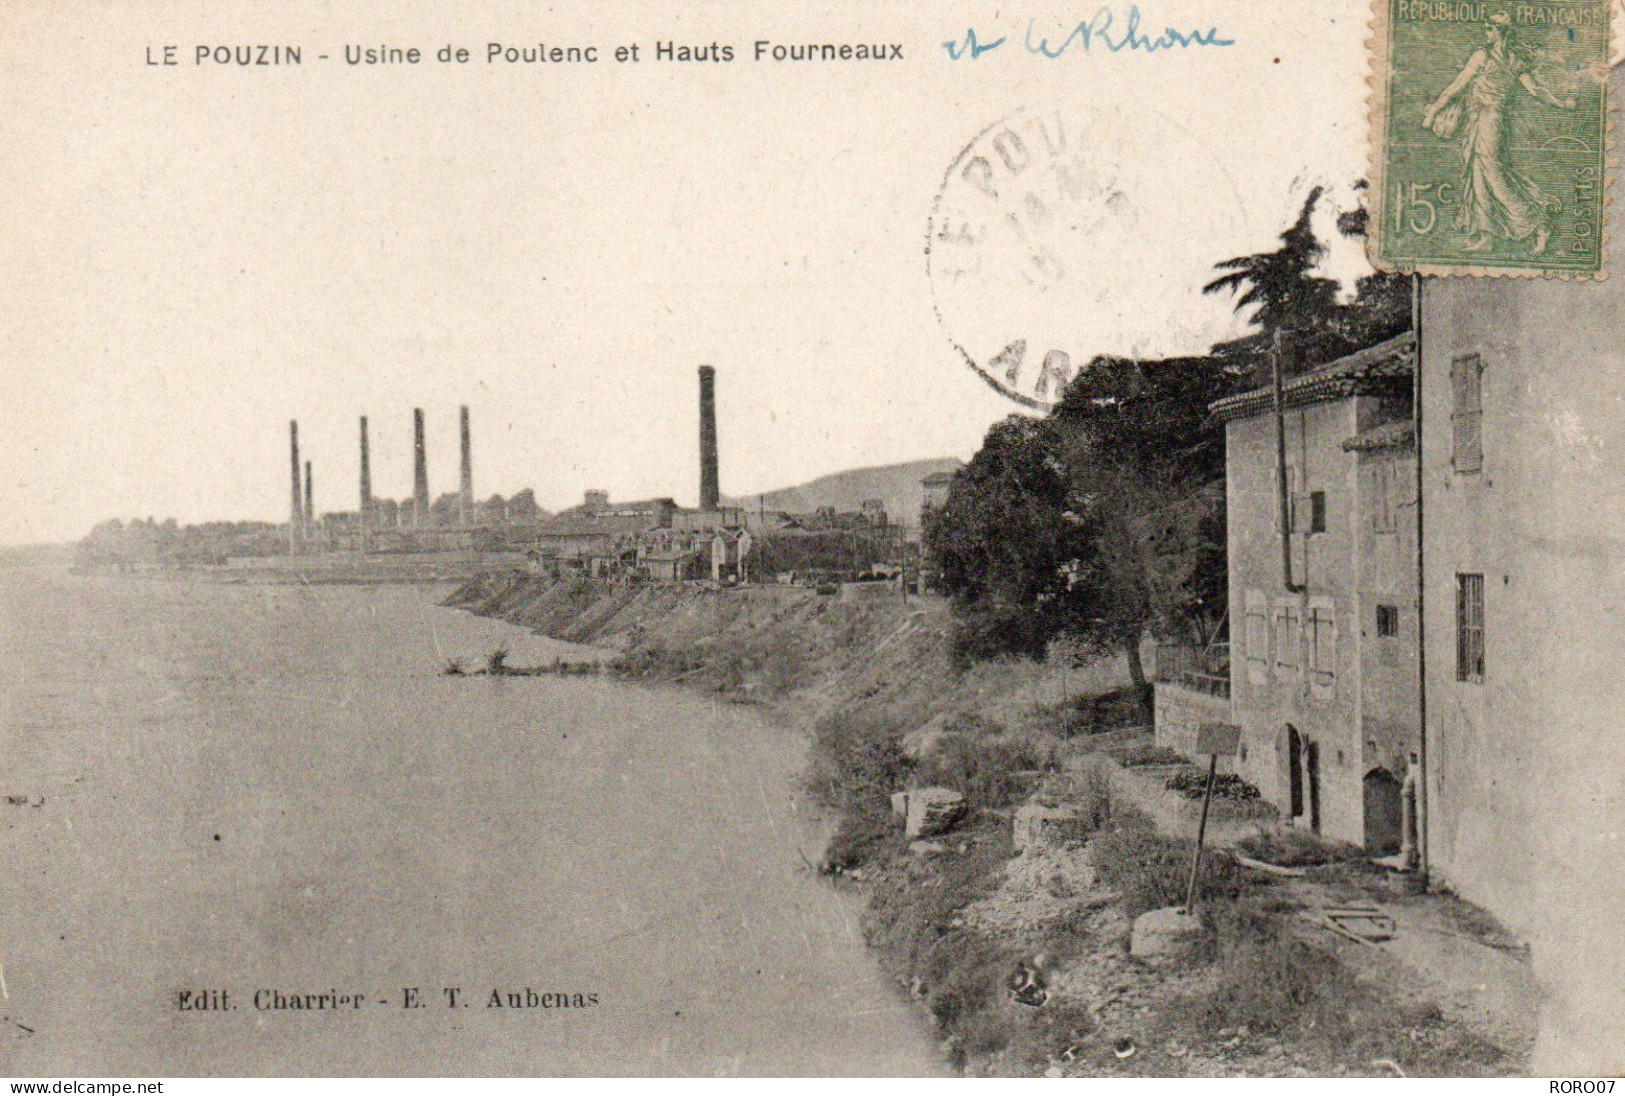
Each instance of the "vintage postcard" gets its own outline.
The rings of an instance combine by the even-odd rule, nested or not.
[[[18,0],[0,7],[0,462],[0,1073],[19,1091],[91,1092],[91,1079],[231,1089],[234,1078],[772,1077],[1551,1077],[1559,1093],[1607,1093],[1625,1065],[1625,911],[1621,908],[1625,709],[1625,284],[1609,220],[1608,106],[1623,90],[1604,0],[1145,0],[1067,4],[325,0]]]

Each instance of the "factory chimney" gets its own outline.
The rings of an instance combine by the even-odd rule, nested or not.
[[[315,514],[313,502],[313,488],[312,465],[308,459],[304,465],[304,524],[307,537],[313,535],[315,530]]]
[[[700,393],[700,490],[699,509],[714,513],[720,506],[717,434],[715,406],[715,369],[708,365],[701,365],[699,369]]]
[[[290,420],[291,482],[291,503],[289,527],[289,554],[297,553],[300,542],[303,513],[302,495],[300,477],[300,463],[297,420]]]
[[[362,415],[359,420],[360,430],[360,491],[358,520],[361,530],[369,529],[372,523],[374,506],[372,492],[370,465],[370,453],[367,416]]]
[[[414,409],[414,520],[417,525],[427,525],[430,503],[426,456],[424,417],[422,409]]]
[[[465,526],[469,525],[473,517],[473,495],[471,453],[471,436],[469,408],[465,405],[460,408],[460,439],[461,447],[459,513],[459,523]]]

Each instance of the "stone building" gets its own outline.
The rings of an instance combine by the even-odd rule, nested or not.
[[[1281,419],[1285,458],[1278,455],[1274,392],[1271,386],[1220,400],[1209,410],[1226,431],[1230,626],[1230,709],[1244,736],[1234,766],[1296,825],[1385,854],[1399,851],[1402,784],[1417,744],[1415,512],[1410,422],[1415,342],[1407,335],[1285,380]],[[1159,729],[1159,741],[1188,750],[1180,735]]]
[[[1625,846],[1625,548],[1625,245],[1617,230],[1604,243],[1609,279],[1593,282],[1488,278],[1429,278],[1422,288],[1421,327],[1427,857],[1432,877],[1487,908],[1531,941],[1535,968],[1549,994],[1534,1068],[1539,1072],[1597,1073],[1617,1070],[1625,1035],[1625,909],[1619,884]],[[1613,69],[1609,94],[1625,96],[1625,69]],[[1582,246],[1586,241],[1558,232],[1551,247]]]

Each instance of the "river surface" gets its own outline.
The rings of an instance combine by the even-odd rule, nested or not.
[[[816,829],[796,800],[804,739],[757,713],[679,691],[584,677],[450,678],[439,672],[450,656],[475,664],[504,642],[519,665],[583,651],[436,605],[443,587],[235,586],[77,575],[34,566],[0,574],[0,1075],[421,1074],[942,1074],[921,1020],[883,980],[861,940],[856,902],[816,881],[801,859],[818,856]],[[255,1008],[255,993],[357,995],[363,1007],[302,1011]],[[229,1008],[183,1012],[180,995],[215,1004],[224,989]],[[573,1007],[512,1008],[550,994]]]

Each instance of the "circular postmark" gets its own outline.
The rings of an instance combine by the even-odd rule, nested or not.
[[[1203,351],[1226,331],[1228,303],[1202,297],[1201,286],[1213,277],[1214,247],[1242,236],[1245,218],[1239,194],[1212,153],[1186,129],[1155,111],[1086,105],[1017,110],[978,133],[948,168],[933,206],[927,237],[927,268],[936,315],[958,353],[990,386],[1027,408],[1046,412],[1058,402],[1068,383],[1098,355],[1165,356]]]

